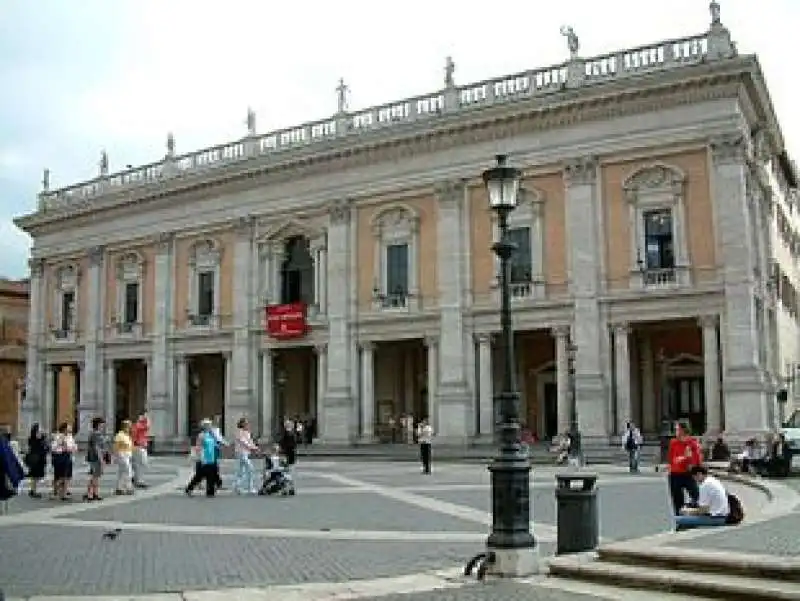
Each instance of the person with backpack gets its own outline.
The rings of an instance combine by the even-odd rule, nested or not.
[[[629,467],[630,473],[639,473],[640,450],[643,443],[643,438],[639,429],[631,422],[626,422],[626,431],[623,437],[623,446],[628,455]]]
[[[699,494],[696,507],[682,507],[680,514],[675,517],[676,531],[704,527],[715,527],[740,523],[744,517],[741,503],[736,496],[728,492],[720,481],[715,477],[709,474],[708,468],[703,465],[695,465],[690,468],[689,473],[698,486]]]

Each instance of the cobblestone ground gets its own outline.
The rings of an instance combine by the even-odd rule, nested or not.
[[[83,503],[59,504],[20,498],[11,504],[14,514],[0,518],[0,580],[7,596],[54,595],[125,595],[160,592],[316,582],[341,582],[401,575],[458,566],[483,547],[488,520],[488,473],[481,466],[452,464],[437,466],[432,476],[423,476],[410,464],[305,463],[297,470],[298,496],[286,498],[236,497],[230,490],[233,462],[225,462],[223,473],[227,486],[217,498],[185,497],[181,489],[186,480],[175,480],[179,469],[186,471],[187,460],[156,458],[149,481],[157,487],[142,498],[120,498],[89,506]],[[607,539],[647,536],[668,528],[665,483],[660,475],[632,476],[618,470],[600,474],[600,516],[603,536]],[[540,469],[533,473],[534,519],[540,531],[540,556],[554,553],[554,470]],[[400,600],[530,598],[530,585],[500,583],[418,596],[407,595]],[[543,600],[580,600],[582,596],[543,589],[532,598]],[[107,540],[102,535],[119,526],[123,530],[115,540]]]
[[[524,601],[593,601],[597,598],[591,595],[555,590],[550,590],[528,584],[509,581],[495,581],[482,584],[472,584],[456,589],[407,594],[399,594],[381,597],[379,601]]]

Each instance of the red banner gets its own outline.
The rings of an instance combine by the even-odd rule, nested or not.
[[[268,305],[266,308],[266,316],[267,334],[271,337],[277,339],[288,339],[302,337],[306,335],[309,329],[306,318],[307,316],[307,305],[301,302],[277,305]]]

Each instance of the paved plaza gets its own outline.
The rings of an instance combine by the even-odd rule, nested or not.
[[[380,599],[400,601],[531,598],[532,587],[538,600],[626,599],[625,593],[587,585],[536,578],[526,581],[477,584],[459,576],[464,562],[483,547],[490,522],[489,474],[483,465],[438,464],[430,476],[422,475],[416,465],[406,463],[304,462],[297,469],[298,494],[295,498],[236,496],[229,490],[234,463],[226,461],[222,469],[226,487],[214,500],[197,493],[189,499],[181,492],[191,468],[184,458],[155,458],[150,473],[150,488],[131,497],[108,497],[101,503],[64,502],[18,498],[11,503],[9,516],[0,517],[0,581],[8,598],[26,598],[44,596],[130,598],[135,595],[162,594],[152,600],[179,599],[206,601],[222,598],[216,589],[241,589],[236,599]],[[601,532],[603,541],[635,539],[665,532],[670,528],[664,475],[648,472],[633,476],[617,466],[599,468]],[[531,499],[540,555],[544,558],[554,553],[556,528],[555,468],[537,468],[532,475]],[[754,542],[767,529],[787,554],[797,550],[781,523],[755,525]],[[766,496],[744,487],[736,490],[756,513],[766,502]],[[724,546],[733,531],[706,535],[720,538],[708,546]],[[75,498],[86,480],[84,470],[79,470]],[[104,534],[121,528],[115,540],[104,539]],[[800,527],[797,514],[779,518],[795,520],[789,527]],[[103,481],[107,491],[114,487],[112,474]]]

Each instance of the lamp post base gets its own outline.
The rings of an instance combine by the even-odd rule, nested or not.
[[[526,577],[538,574],[540,570],[539,556],[536,547],[528,547],[530,548],[510,549],[503,549],[491,550],[490,553],[494,555],[494,561],[488,567],[487,573],[491,576],[505,578],[511,578]]]

